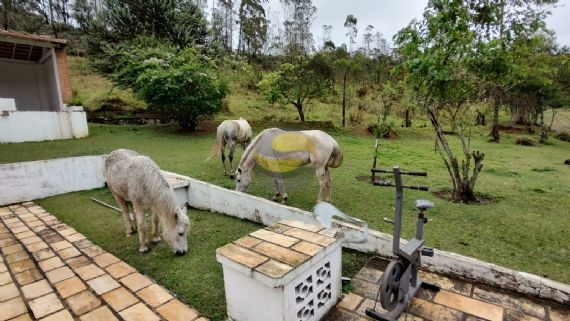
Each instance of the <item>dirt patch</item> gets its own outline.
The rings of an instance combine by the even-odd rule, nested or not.
[[[496,203],[500,201],[500,198],[491,196],[491,195],[479,193],[475,193],[476,195],[475,196],[477,200],[476,202],[470,202],[465,204],[480,205],[484,205],[489,204]],[[440,199],[446,200],[446,201],[459,203],[460,201],[453,200],[451,190],[447,189],[443,189],[437,191],[431,192],[433,193],[431,194]]]
[[[498,125],[499,131],[507,133],[523,133],[521,132],[527,133],[528,131],[528,127],[523,127],[508,125]]]

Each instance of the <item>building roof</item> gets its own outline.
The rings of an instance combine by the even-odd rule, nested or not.
[[[0,29],[0,58],[30,61],[38,61],[43,56],[45,52],[51,48],[60,48],[67,45],[67,41],[63,39],[59,39],[47,36],[10,31]]]

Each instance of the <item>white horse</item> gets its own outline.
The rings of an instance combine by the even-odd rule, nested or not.
[[[320,190],[316,202],[325,201],[331,202],[331,179],[329,169],[339,167],[343,160],[343,155],[336,141],[328,134],[320,130],[286,131],[276,128],[271,128],[263,131],[255,137],[243,154],[237,169],[236,190],[246,192],[251,182],[253,168],[258,165],[273,174],[276,187],[276,193],[272,199],[276,202],[281,195],[284,203],[288,202],[288,196],[284,186],[283,175],[309,163],[313,163],[319,182]]]
[[[163,176],[159,167],[149,158],[127,149],[119,149],[110,153],[105,160],[105,174],[108,186],[122,210],[126,234],[130,235],[138,230],[140,247],[139,252],[143,253],[149,250],[146,235],[147,228],[144,210],[150,208],[152,212],[152,225],[153,241],[156,245],[160,240],[159,231],[159,219],[163,229],[163,237],[176,255],[184,255],[187,251],[187,236],[190,226],[190,222],[186,212],[186,206],[179,207],[175,194]],[[127,202],[131,203],[135,217],[135,222],[131,221],[129,217],[129,208]]]
[[[241,144],[244,150],[251,140],[252,132],[250,125],[244,118],[241,117],[237,120],[224,120],[217,128],[217,135],[215,144],[212,146],[212,150],[208,159],[221,154],[222,164],[225,176],[227,173],[225,162],[225,149],[227,143],[230,147],[229,153],[230,173],[229,175],[232,180],[234,175],[233,160],[236,144]]]

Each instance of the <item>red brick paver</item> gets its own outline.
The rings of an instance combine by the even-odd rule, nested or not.
[[[147,276],[140,274],[137,270],[88,240],[74,229],[68,226],[32,202],[28,202],[0,208],[0,321],[27,321],[31,320],[52,321],[112,321],[116,320],[151,321],[208,321],[194,309],[182,303]]]
[[[415,321],[488,321],[492,320],[501,321],[570,321],[570,307],[564,307],[556,303],[519,294],[502,292],[483,285],[466,282],[422,271],[418,274],[421,279],[440,286],[440,290],[435,292],[421,288],[411,302],[407,310],[398,320]],[[339,303],[322,321],[365,321],[374,320],[365,315],[366,309],[374,307],[381,276],[388,262],[380,258],[373,258],[357,274],[351,281],[352,291],[344,295]],[[377,312],[386,313],[378,301],[375,308]]]

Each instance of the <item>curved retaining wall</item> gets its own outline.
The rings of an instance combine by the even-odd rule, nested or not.
[[[22,202],[58,194],[103,187],[105,182],[103,171],[104,156],[88,156],[31,162],[8,164],[0,164],[0,205]],[[282,220],[296,220],[313,224],[319,224],[313,213],[284,205],[262,198],[245,194],[174,173],[163,171],[175,190],[178,200],[194,208],[216,212],[266,225],[270,225]],[[424,257],[422,264],[424,268],[436,273],[452,276],[502,289],[509,290],[570,305],[570,285],[565,284],[528,273],[516,271],[475,259],[436,249],[434,257]],[[344,247],[385,257],[391,257],[392,237],[388,234],[369,229],[366,243],[344,243]],[[360,227],[334,219],[333,227],[344,234],[347,239],[360,239],[363,232]]]

